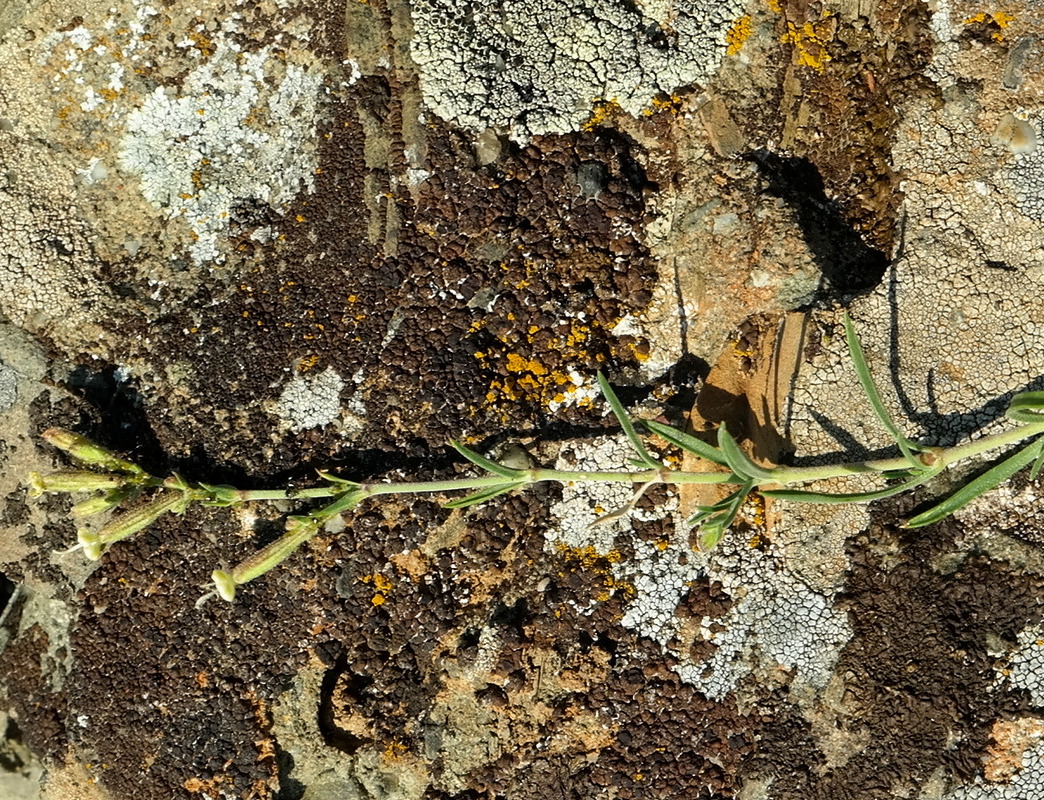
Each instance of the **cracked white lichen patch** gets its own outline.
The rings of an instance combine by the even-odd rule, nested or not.
[[[1034,625],[1020,632],[1015,649],[1008,655],[1007,666],[1003,674],[1003,682],[1011,688],[1027,690],[1035,708],[1044,709],[1044,626]]]
[[[633,511],[602,525],[594,524],[600,516],[625,506],[634,494],[632,486],[598,484],[566,486],[561,501],[551,508],[556,523],[546,531],[548,548],[592,549],[603,556],[612,553],[618,537],[626,537],[634,557],[612,564],[614,580],[631,585],[635,593],[625,608],[621,624],[671,650],[684,623],[676,611],[694,582],[703,578],[718,581],[733,598],[733,605],[724,617],[701,621],[699,636],[716,650],[706,662],[693,662],[685,652],[674,653],[682,661],[675,671],[711,699],[721,699],[754,669],[793,669],[798,679],[814,687],[825,686],[842,647],[852,635],[846,614],[833,608],[831,596],[815,591],[786,567],[782,553],[773,544],[760,551],[749,547],[744,538],[731,533],[710,556],[694,552],[688,544],[688,528],[679,524],[670,542],[647,542],[633,535],[632,522],[637,519],[676,517],[677,503],[673,497],[663,508]],[[556,464],[557,469],[611,469],[633,454],[623,435],[592,442],[573,443],[564,449]]]
[[[310,191],[316,162],[314,142],[322,77],[308,45],[312,27],[296,4],[261,1],[253,11],[281,19],[275,34],[232,4],[151,3],[126,0],[109,4],[72,3],[72,7],[38,9],[0,43],[0,71],[10,91],[0,90],[0,127],[26,142],[38,137],[63,152],[62,168],[77,175],[73,183],[82,218],[94,219],[100,252],[110,258],[136,256],[146,240],[146,251],[173,257],[188,254],[197,265],[222,261],[231,225],[243,209],[281,212],[299,193]]]
[[[284,388],[275,405],[275,413],[292,431],[300,431],[323,426],[337,420],[341,413],[340,394],[345,385],[343,379],[331,367],[315,376],[296,374]]]
[[[751,548],[737,536],[727,537],[709,559],[708,577],[721,583],[726,592],[733,597],[733,605],[723,617],[704,620],[701,629],[702,638],[716,647],[709,659],[699,663],[686,659],[675,669],[681,678],[697,687],[710,699],[721,699],[756,667],[768,672],[782,667],[796,672],[795,679],[819,689],[826,685],[842,648],[853,633],[845,613],[834,608],[832,598],[813,590],[787,569],[774,545],[770,544],[763,550]]]
[[[662,517],[675,509],[677,503],[651,513],[637,507],[614,519],[605,517],[628,505],[637,488],[627,483],[588,483],[563,486],[562,499],[550,509],[555,522],[544,532],[549,551],[553,552],[561,546],[572,548],[592,547],[601,556],[613,550],[615,537],[631,529],[631,520],[645,520]],[[625,436],[621,435],[590,441],[579,441],[565,446],[557,459],[555,468],[565,470],[617,470],[635,455]]]
[[[0,412],[5,411],[15,404],[18,394],[19,375],[13,368],[0,361]]]
[[[975,784],[959,788],[944,795],[944,800],[1039,800],[1044,794],[1044,744],[1039,744],[1027,750],[1021,756],[1021,768],[1012,775],[1009,780],[1003,783],[989,783],[979,779]]]
[[[77,217],[72,195],[71,176],[54,157],[47,147],[0,132],[0,265],[0,312],[14,323],[30,330],[45,330],[60,339],[62,334],[52,327],[56,323],[64,323],[76,329],[77,337],[89,339],[98,334],[83,327],[86,310],[97,303],[100,295],[91,260],[93,255],[89,227]]]
[[[193,238],[187,250],[198,264],[220,260],[219,239],[227,230],[236,205],[258,203],[281,210],[301,190],[313,189],[314,151],[299,146],[314,137],[320,79],[296,65],[283,65],[271,91],[265,84],[272,76],[272,47],[244,54],[231,40],[221,41],[209,61],[189,72],[176,92],[159,86],[127,117],[125,134],[120,144],[119,165],[139,176],[142,195],[173,218],[185,218]]]
[[[537,4],[493,2],[460,3],[455,0],[421,0],[411,5],[414,29],[410,52],[419,68],[424,101],[438,116],[478,132],[493,126],[508,128],[517,140],[544,133],[562,133],[579,129],[598,100],[613,101],[630,114],[637,114],[659,94],[708,78],[717,68],[726,51],[726,31],[743,12],[743,3],[732,0],[716,2],[687,0],[667,5],[624,4],[603,0],[580,3],[573,0],[552,0]]]
[[[1044,123],[1039,112],[1027,118],[1009,112],[999,123],[993,138],[996,144],[1005,147],[1013,153],[1012,162],[1004,176],[1011,187],[1020,209],[1024,214],[1038,221],[1044,221],[1044,148],[1038,146],[1044,136]]]
[[[629,582],[635,589],[635,598],[626,606],[621,625],[656,641],[665,647],[682,625],[676,611],[692,583],[704,575],[703,566],[685,542],[671,541],[667,546],[636,539],[632,544],[635,556],[631,561],[614,565],[614,578]]]

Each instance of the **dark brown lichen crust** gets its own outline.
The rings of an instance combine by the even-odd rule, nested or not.
[[[896,523],[914,507],[909,499],[879,507],[870,530],[852,539],[848,551],[852,566],[841,601],[853,626],[854,636],[842,652],[835,672],[844,682],[843,711],[835,723],[860,742],[838,766],[807,769],[815,762],[806,748],[793,749],[795,728],[788,728],[785,713],[767,725],[759,755],[748,764],[753,773],[774,774],[773,797],[782,800],[884,800],[917,795],[941,775],[951,788],[980,776],[995,721],[1023,716],[1030,710],[1030,697],[998,683],[1005,658],[994,651],[1000,641],[1012,648],[1021,630],[1039,622],[1044,614],[1044,580],[998,559],[955,549],[960,526],[952,520],[915,534],[902,531]],[[762,714],[770,709],[759,703]]]
[[[161,444],[176,453],[192,444],[214,458],[234,461],[255,473],[293,467],[304,447],[317,457],[336,453],[344,441],[334,428],[276,433],[276,419],[265,409],[294,375],[316,375],[332,367],[346,383],[340,401],[364,409],[362,429],[352,435],[354,445],[423,451],[452,437],[541,424],[552,418],[579,423],[584,411],[568,404],[550,412],[549,403],[567,396],[569,369],[589,379],[596,369],[635,365],[647,352],[640,338],[610,333],[624,314],[645,309],[656,270],[640,240],[648,193],[657,190],[642,168],[642,149],[624,134],[600,128],[572,135],[537,138],[524,147],[500,138],[489,146],[499,155],[491,161],[477,154],[475,137],[430,118],[422,128],[423,142],[405,141],[414,86],[397,68],[363,76],[349,87],[338,81],[339,67],[332,67],[314,191],[281,214],[243,210],[227,263],[190,298],[155,319],[133,321],[150,346],[125,355],[151,364],[141,384],[154,406],[150,414]],[[326,9],[316,33],[332,64],[340,65],[343,10]],[[269,245],[252,242],[250,232],[263,222],[277,234]],[[423,169],[410,168],[407,149],[426,151]]]

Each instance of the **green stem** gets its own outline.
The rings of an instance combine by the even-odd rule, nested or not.
[[[328,486],[297,490],[239,490],[236,497],[241,501],[272,501],[337,497],[349,491],[358,491],[365,497],[398,494],[425,494],[469,491],[503,485],[506,479],[498,474],[445,480],[365,483],[351,489],[339,486]],[[520,477],[528,484],[543,482],[574,483],[607,483],[689,485],[696,484],[739,484],[743,481],[730,473],[674,471],[666,468],[629,471],[576,471],[539,468],[521,471]],[[758,485],[776,484],[789,485],[862,474],[877,474],[910,469],[910,461],[904,457],[891,458],[808,467],[777,467],[766,471],[766,478],[758,481]],[[1012,430],[988,436],[954,447],[930,451],[939,459],[932,466],[943,467],[989,451],[1014,444],[1044,432],[1044,422],[1020,426]]]
[[[911,462],[905,457],[892,458],[809,467],[778,467],[772,471],[774,480],[781,484],[801,483],[867,473],[882,473],[909,469]],[[930,450],[940,461],[924,465],[945,467],[992,450],[1009,446],[1044,433],[1044,423],[1032,423],[1007,431],[983,437],[954,447]]]

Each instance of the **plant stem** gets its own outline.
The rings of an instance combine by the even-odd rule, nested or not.
[[[365,497],[398,494],[426,494],[473,490],[503,485],[511,480],[497,474],[445,480],[365,483],[348,487],[334,485],[297,490],[239,490],[236,495],[240,501],[272,501],[337,497],[349,491],[357,491]],[[544,482],[573,483],[612,483],[686,485],[699,484],[741,484],[741,480],[727,472],[684,472],[662,468],[628,471],[591,471],[544,469],[519,470],[518,478],[524,485]],[[910,469],[910,461],[905,457],[892,458],[805,467],[777,467],[767,470],[771,478],[757,483],[787,485],[863,474],[877,474]],[[1012,430],[988,436],[957,446],[932,451],[943,467],[989,451],[1014,444],[1044,432],[1044,422],[1022,425]]]
[[[911,463],[905,456],[893,458],[808,467],[778,467],[772,471],[774,479],[782,485],[870,473],[882,473],[909,469]],[[1032,423],[1011,430],[987,436],[953,447],[932,450],[944,467],[989,451],[1012,445],[1044,433],[1044,423]]]

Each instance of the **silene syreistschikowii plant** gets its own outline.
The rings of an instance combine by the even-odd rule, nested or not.
[[[193,504],[219,507],[266,501],[329,502],[305,513],[287,517],[285,534],[234,567],[212,572],[216,594],[231,602],[238,587],[274,568],[333,520],[371,498],[388,495],[467,493],[443,505],[461,509],[542,482],[574,483],[630,483],[636,490],[628,507],[608,513],[609,518],[626,512],[651,485],[720,484],[729,490],[722,500],[700,507],[687,522],[698,529],[699,548],[711,549],[731,526],[748,496],[755,493],[782,501],[824,503],[864,503],[903,493],[927,482],[954,464],[993,450],[1023,445],[950,495],[905,522],[908,528],[922,527],[942,519],[1029,465],[1034,478],[1044,462],[1044,392],[1027,392],[1014,396],[1006,413],[1016,428],[949,448],[932,447],[908,439],[891,419],[873,382],[864,353],[848,315],[843,320],[847,343],[859,381],[877,418],[893,439],[901,455],[892,458],[802,467],[760,465],[750,459],[724,424],[716,430],[716,443],[710,443],[658,421],[631,419],[603,375],[597,376],[601,390],[636,453],[629,464],[614,472],[514,467],[493,461],[459,442],[451,443],[459,454],[481,470],[476,476],[444,480],[358,483],[320,470],[321,486],[299,490],[243,490],[229,486],[190,482],[175,474],[159,478],[75,433],[52,428],[43,434],[45,440],[67,453],[79,468],[29,476],[30,493],[36,497],[45,492],[87,495],[70,509],[76,520],[117,512],[97,528],[80,528],[77,547],[90,559],[99,559],[108,547],[143,530],[165,514],[180,514]],[[707,471],[686,471],[669,467],[651,454],[637,431],[637,426],[710,464]],[[825,479],[876,476],[883,488],[846,493],[829,493],[803,488]]]

